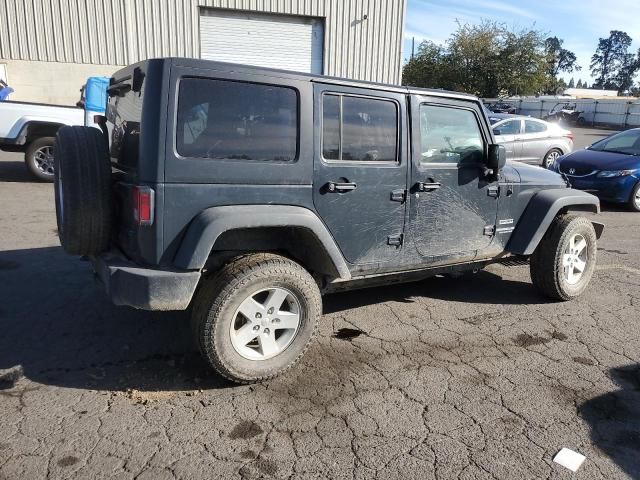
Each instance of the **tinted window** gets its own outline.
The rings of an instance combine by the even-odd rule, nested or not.
[[[547,127],[544,123],[538,122],[526,120],[525,123],[525,133],[539,133],[547,131]]]
[[[514,135],[520,133],[521,125],[521,120],[510,120],[498,125],[494,129],[494,134],[503,135]]]
[[[271,161],[294,161],[297,154],[297,130],[298,104],[296,90],[284,87],[219,80],[201,79],[184,79],[180,85],[177,120],[177,150],[181,156],[217,159],[233,159]]]
[[[397,160],[397,141],[398,115],[396,103],[391,101],[348,96],[325,95],[323,101],[323,157],[328,160],[393,162]]]
[[[483,155],[484,143],[475,114],[469,110],[423,104],[420,108],[421,130],[421,162],[426,163],[443,163],[480,162]]]
[[[333,95],[325,95],[323,98],[323,158],[330,160],[340,160],[340,117],[341,119],[340,106],[341,100],[339,96]]]

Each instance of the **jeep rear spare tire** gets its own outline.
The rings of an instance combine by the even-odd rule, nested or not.
[[[54,149],[55,173],[54,185],[58,233],[62,246],[68,253],[78,255],[96,255],[106,250],[109,246],[111,231],[111,170],[105,141],[101,132],[93,127],[66,126],[59,129]]]
[[[212,368],[228,379],[238,383],[248,383],[265,380],[281,374],[293,366],[304,354],[315,335],[321,313],[321,296],[318,286],[311,275],[300,265],[285,257],[267,253],[256,253],[235,258],[216,274],[202,283],[194,301],[192,324],[194,337],[203,356]]]
[[[573,215],[563,215],[556,218],[536,249],[530,260],[530,271],[533,284],[542,293],[551,298],[564,301],[572,299],[580,295],[586,289],[595,269],[597,252],[596,234],[593,225],[587,218]]]

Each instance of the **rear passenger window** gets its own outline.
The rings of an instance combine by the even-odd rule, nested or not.
[[[176,137],[177,150],[180,156],[215,159],[233,159],[253,161],[294,161],[297,157],[298,129],[298,100],[296,90],[286,87],[221,80],[191,78],[181,80],[178,103]]]
[[[546,131],[548,127],[544,124],[540,122],[531,121],[529,120],[525,120],[525,133],[541,133]]]
[[[328,160],[384,162],[397,162],[398,126],[398,110],[397,105],[394,101],[344,95],[325,94],[323,98],[323,157]]]

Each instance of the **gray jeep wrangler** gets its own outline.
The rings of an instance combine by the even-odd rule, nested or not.
[[[597,197],[569,188],[561,176],[534,166],[505,162],[504,148],[496,144],[478,98],[457,93],[383,85],[199,60],[170,58],[145,61],[118,71],[110,81],[107,115],[98,119],[101,128],[63,127],[57,134],[55,150],[55,185],[58,228],[62,245],[69,254],[88,256],[113,303],[148,310],[191,310],[194,336],[205,360],[222,375],[238,383],[265,380],[290,369],[304,353],[315,334],[322,311],[322,293],[418,279],[439,274],[473,271],[495,262],[530,262],[532,284],[551,299],[569,300],[584,292],[596,266],[597,240],[604,227],[581,216],[579,212],[600,212]]]

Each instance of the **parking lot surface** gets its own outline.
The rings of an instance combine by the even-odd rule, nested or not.
[[[599,219],[607,225],[598,253],[598,269],[587,292],[575,302],[551,303],[532,289],[527,266],[495,266],[469,277],[459,279],[435,278],[423,282],[326,296],[319,338],[296,368],[281,378],[255,386],[234,386],[209,371],[190,345],[188,313],[153,313],[112,306],[93,280],[87,263],[63,253],[56,236],[52,185],[32,183],[18,155],[0,154],[0,475],[1,479],[72,478],[168,479],[179,478],[382,478],[417,479],[640,478],[640,215],[608,205]],[[576,475],[551,461],[553,456],[564,446],[588,457]],[[599,134],[584,129],[578,136],[595,142]]]

